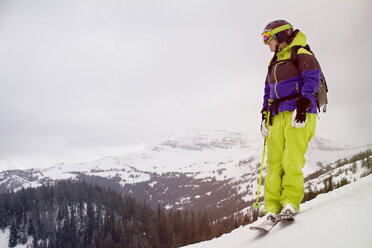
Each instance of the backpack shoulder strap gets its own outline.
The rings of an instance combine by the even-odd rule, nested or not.
[[[309,45],[304,46],[296,45],[298,46],[293,46],[291,50],[291,60],[292,62],[296,62],[298,53],[299,54],[305,54],[314,55],[314,54],[311,50]]]

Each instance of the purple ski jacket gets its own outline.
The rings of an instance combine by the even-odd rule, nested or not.
[[[302,47],[297,52],[296,66],[291,60],[292,46],[306,46],[306,37],[301,31],[295,30],[295,37],[291,43],[277,52],[276,59],[272,59],[270,62],[268,71],[265,83],[263,103],[263,109],[267,109],[269,105],[269,99],[273,100],[290,96],[299,93],[304,97],[312,101],[311,106],[307,112],[310,113],[317,113],[317,106],[316,99],[314,96],[318,89],[320,81],[320,68],[318,62],[313,54]],[[296,103],[297,99],[292,99],[280,103],[278,113],[285,111],[292,111],[296,109]],[[272,117],[276,114],[274,108],[271,113]]]

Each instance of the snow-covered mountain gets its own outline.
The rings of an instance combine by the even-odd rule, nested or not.
[[[258,176],[262,157],[263,139],[258,135],[250,135],[246,133],[232,132],[217,130],[211,131],[199,129],[194,129],[184,134],[171,136],[160,144],[148,147],[141,152],[128,154],[117,157],[107,157],[97,160],[74,164],[58,164],[49,168],[42,169],[10,170],[0,172],[0,192],[19,189],[23,187],[35,187],[40,186],[44,183],[52,183],[56,180],[84,180],[113,188],[125,194],[133,194],[137,199],[149,201],[150,205],[155,206],[159,203],[169,209],[191,209],[204,210],[216,208],[230,208],[234,202],[232,211],[244,208],[251,201],[255,199],[258,186]],[[371,145],[355,147],[335,143],[315,136],[310,144],[309,149],[306,155],[307,163],[304,169],[305,176],[326,168],[330,169],[336,167],[335,162],[370,149]]]

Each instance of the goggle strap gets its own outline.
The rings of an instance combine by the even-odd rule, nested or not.
[[[273,36],[278,33],[285,30],[289,29],[293,29],[293,26],[290,24],[285,24],[287,25],[283,25],[274,29],[268,32],[272,34],[272,36]]]

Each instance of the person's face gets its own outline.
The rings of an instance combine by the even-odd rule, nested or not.
[[[269,47],[271,52],[275,52],[277,44],[278,44],[277,40],[273,38],[273,39],[270,40],[267,44]]]

